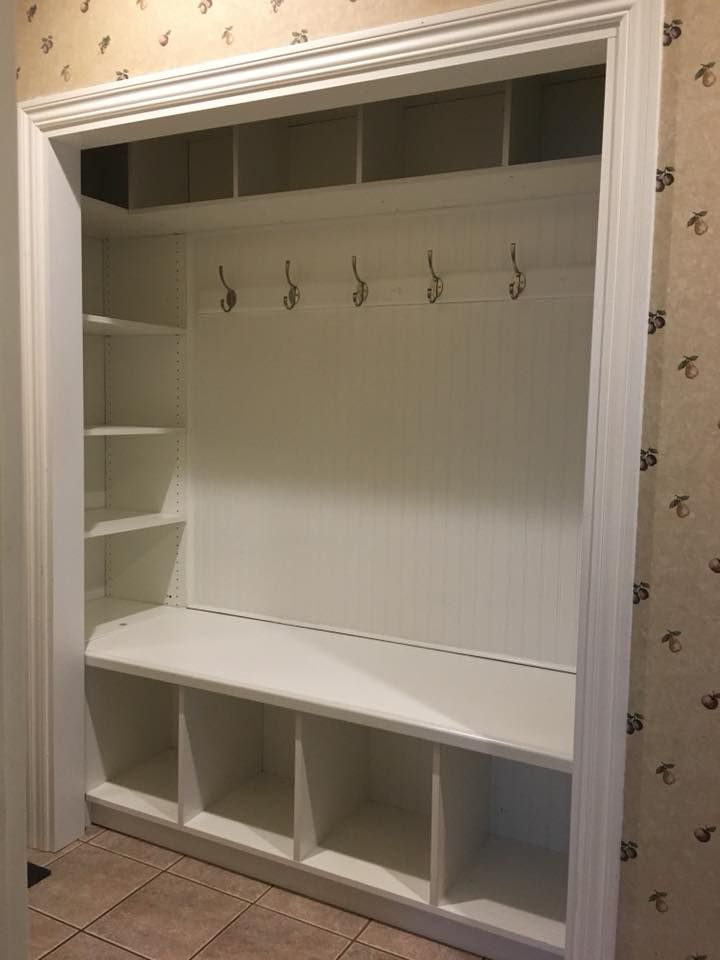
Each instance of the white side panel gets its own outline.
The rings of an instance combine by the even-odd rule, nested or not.
[[[490,830],[493,834],[564,853],[568,852],[571,796],[571,776],[561,772],[493,757],[491,784],[492,796]]]
[[[127,533],[107,538],[107,591],[110,596],[160,604],[181,605],[184,600],[184,526],[170,526]]]
[[[184,272],[184,239],[178,236],[126,240],[116,239],[106,243],[105,282],[105,313],[130,321],[184,326],[184,290],[182,280]]]
[[[104,256],[103,241],[83,235],[82,244],[83,313],[102,315],[104,311]]]

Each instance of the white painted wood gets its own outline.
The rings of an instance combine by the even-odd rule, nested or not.
[[[27,707],[26,652],[28,645],[23,517],[24,512],[22,431],[23,413],[19,275],[16,110],[12,69],[15,36],[13,10],[6,4],[0,10],[0,121],[4,131],[0,147],[0,204],[4,212],[0,232],[0,292],[3,304],[3,320],[0,326],[0,954],[8,960],[25,960],[26,954],[26,867],[25,863]]]
[[[141,239],[116,239],[107,245],[104,276],[105,284],[105,314],[136,322],[183,328],[185,317],[184,286],[182,281],[184,273],[184,241],[182,237],[152,237]],[[151,341],[143,345],[143,351],[151,350],[155,345]],[[119,340],[113,349],[120,346]]]
[[[185,432],[184,428],[180,427],[124,426],[101,425],[97,426],[84,427],[84,437],[129,437],[140,436],[171,435],[181,434]]]
[[[181,784],[184,823],[190,831],[222,838],[228,842],[272,854],[291,857],[293,846],[293,811],[294,717],[291,713],[256,703],[185,688],[183,713],[181,719],[181,751],[186,756]]]
[[[130,810],[146,817],[177,822],[178,805],[177,739],[177,692],[173,686],[136,677],[109,674],[105,672],[89,670],[86,675],[87,726],[85,739],[87,752],[87,795],[97,802],[119,809]]]
[[[83,92],[28,104],[22,140],[22,208],[26,224],[42,233],[48,193],[35,189],[45,174],[44,141],[32,135],[32,122],[44,133],[85,136],[87,142],[135,137],[197,127],[201,114],[205,124],[222,124],[231,113],[244,119],[287,113],[292,96],[303,110],[406,93],[410,74],[424,90],[468,82],[482,82],[597,61],[599,49],[610,39],[608,116],[613,132],[606,138],[603,206],[596,312],[597,348],[594,352],[591,430],[587,468],[589,501],[584,576],[583,622],[589,625],[588,646],[580,665],[582,686],[578,723],[582,744],[580,776],[576,780],[573,849],[579,863],[593,862],[598,869],[575,872],[567,957],[593,960],[613,954],[624,735],[618,719],[625,707],[630,610],[626,584],[631,577],[644,354],[643,323],[627,324],[627,315],[642,317],[647,309],[660,53],[657,41],[662,10],[651,0],[568,0],[527,4],[504,0],[473,11],[433,18],[394,30],[369,31],[351,38],[306,44],[281,55],[274,52]],[[46,474],[47,452],[43,431],[43,395],[32,375],[26,380],[30,411],[26,427],[30,486]],[[35,288],[45,290],[47,258],[26,257],[35,269],[23,275],[23,311],[26,328],[38,330],[38,349],[29,353],[35,360],[42,355],[48,319],[32,300]],[[31,595],[35,647],[47,663],[48,623],[36,579]],[[43,529],[43,497],[31,497],[39,514],[28,541],[41,560],[30,569],[51,571]],[[39,704],[49,703],[45,675],[35,674]],[[32,766],[31,791],[48,776],[41,762]],[[486,953],[505,960],[508,945],[499,937]],[[606,508],[622,490],[623,510]],[[620,214],[632,230],[615,231]],[[629,181],[638,187],[629,196],[620,188]],[[595,789],[598,775],[611,789]],[[69,725],[60,725],[72,744]]]
[[[145,620],[158,615],[163,609],[162,605],[106,596],[91,599],[86,599],[85,608],[85,633],[86,641],[90,641],[105,633],[111,632],[140,620]]]
[[[432,748],[429,743],[318,717],[303,716],[300,731],[302,754],[298,803],[302,812],[298,827],[298,857],[315,869],[346,877],[355,883],[390,891],[401,896],[427,901],[429,896],[430,856],[430,815]]]
[[[437,789],[433,809],[436,847],[434,851],[433,878],[436,892],[432,902],[443,903],[448,890],[457,877],[477,857],[479,848],[486,839],[490,826],[491,795],[490,797],[492,758],[441,745],[438,749]]]
[[[515,840],[567,854],[569,843],[571,776],[561,772],[520,763],[494,758],[492,762],[490,783],[491,795],[489,830],[493,835]]]
[[[113,324],[109,318],[102,317],[104,306],[104,252],[102,240],[84,235],[82,241],[82,267],[83,333],[93,332],[93,328],[108,328]]]
[[[88,335],[101,336],[130,336],[181,335],[185,331],[176,327],[159,324],[141,323],[134,321],[96,315],[83,314],[83,332]]]
[[[194,334],[192,470],[195,478],[192,604],[438,645],[568,665],[575,662],[587,372],[591,306],[589,300],[505,301],[497,303],[348,310],[342,314],[288,313],[201,315]],[[408,249],[406,236],[389,233],[386,246],[358,243],[369,278],[392,249]],[[302,231],[308,275],[319,272],[320,253],[311,227]],[[457,218],[444,237],[448,259],[470,239]],[[274,261],[261,241],[244,254],[257,265]],[[339,242],[327,271],[341,273],[343,251]],[[197,272],[206,278],[215,251],[203,252]],[[233,485],[215,483],[218,476],[235,477]],[[415,284],[423,290],[427,280],[420,273]]]
[[[106,539],[106,591],[112,598],[129,598],[154,604],[180,605],[184,603],[185,533],[185,524],[173,525],[140,530],[125,534],[119,534]]]
[[[599,171],[597,158],[527,165],[509,170],[503,168],[358,184],[351,190],[338,186],[258,196],[242,196],[233,202],[224,201],[183,205],[147,210],[131,211],[87,197],[82,199],[83,229],[89,236],[119,238],[214,231],[320,219],[340,219],[374,214],[477,205],[495,202],[537,199],[550,194],[558,196],[597,192]],[[247,183],[247,190],[256,193],[270,188],[263,181]],[[377,177],[391,177],[393,168],[383,166],[377,169]]]
[[[567,893],[567,855],[505,839],[491,838],[481,848],[476,857],[450,888],[443,903],[443,909],[473,921],[484,928],[532,945],[538,945],[559,956],[565,956],[565,908]]]
[[[575,677],[566,672],[309,629],[193,610],[167,608],[161,616],[147,623],[137,623],[95,639],[86,649],[86,663],[110,670],[132,673],[329,716],[349,718],[361,723],[563,770],[571,769]]]
[[[184,523],[184,519],[180,514],[146,513],[124,509],[100,508],[85,511],[85,538],[106,536],[154,527],[172,525]]]

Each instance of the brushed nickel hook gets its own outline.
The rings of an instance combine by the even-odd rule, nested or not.
[[[220,304],[223,311],[227,313],[231,311],[236,306],[237,300],[237,295],[235,290],[228,286],[224,277],[223,266],[219,265],[219,273],[220,279],[226,291],[226,297],[220,300]]]
[[[517,300],[526,288],[526,277],[524,273],[519,270],[516,257],[516,242],[510,242],[510,251],[512,263],[514,270],[514,274],[513,278],[509,284],[509,293],[512,300]]]
[[[283,299],[284,306],[287,310],[291,310],[296,306],[300,299],[300,289],[292,281],[290,277],[290,260],[285,260],[285,274],[289,287],[288,294]]]
[[[435,303],[442,295],[444,288],[444,284],[442,278],[436,274],[433,264],[433,250],[429,249],[427,253],[428,264],[431,275],[431,283],[427,290],[427,298],[430,303]]]
[[[368,284],[363,280],[360,277],[357,270],[357,258],[354,254],[352,257],[352,267],[355,278],[357,282],[356,290],[352,293],[352,299],[355,307],[360,307],[364,304],[368,297],[369,291]]]

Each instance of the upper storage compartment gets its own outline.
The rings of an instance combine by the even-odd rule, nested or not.
[[[598,66],[349,107],[83,151],[82,192],[86,196],[132,210],[335,186],[436,175],[498,166],[594,155],[601,151],[605,68]]]

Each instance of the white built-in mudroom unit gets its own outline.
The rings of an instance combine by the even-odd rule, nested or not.
[[[608,930],[608,904],[583,901],[589,886],[573,853],[597,844],[598,888],[614,891],[620,807],[604,815],[605,771],[621,769],[625,660],[598,650],[628,649],[634,505],[642,382],[622,370],[623,337],[599,328],[624,294],[611,283],[614,250],[628,251],[612,179],[627,161],[621,101],[634,111],[642,100],[617,80],[629,49],[570,33],[552,70],[533,52],[524,73],[494,65],[496,79],[470,84],[417,81],[349,85],[344,107],[339,86],[318,110],[222,110],[222,123],[198,123],[189,106],[179,129],[157,122],[152,138],[120,137],[108,126],[99,146],[76,135],[78,216],[70,200],[50,203],[48,234],[61,236],[63,219],[82,228],[82,305],[69,294],[47,356],[56,373],[52,472],[55,633],[81,621],[74,587],[85,573],[85,730],[62,748],[71,766],[85,747],[85,794],[55,763],[53,803],[105,825],[497,960],[544,960],[564,953],[579,912],[589,945],[594,911]],[[71,657],[55,663],[54,729],[73,724],[78,708]],[[649,253],[649,230],[637,242],[638,264],[625,274],[627,307],[643,303]],[[61,285],[76,261],[55,241],[43,269]],[[597,761],[578,755],[577,730],[598,746]],[[636,189],[651,210],[653,168]],[[627,356],[638,357],[644,326],[627,338]],[[83,369],[84,421],[72,398]],[[573,947],[570,960],[609,958]],[[84,532],[75,508],[84,477]],[[61,531],[79,547],[60,554]],[[56,817],[54,842],[68,842]],[[645,214],[628,224],[642,233]]]

